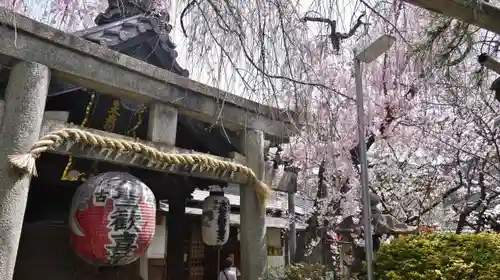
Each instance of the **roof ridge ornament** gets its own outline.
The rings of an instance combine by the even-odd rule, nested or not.
[[[157,18],[162,22],[168,22],[170,18],[167,12],[153,4],[154,0],[108,0],[108,6],[105,11],[97,15],[94,21],[98,25],[103,25],[118,21],[127,18],[141,14],[143,14]]]

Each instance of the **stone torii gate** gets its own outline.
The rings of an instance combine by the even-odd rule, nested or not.
[[[402,1],[421,8],[450,17],[454,18],[461,21],[469,23],[493,32],[500,35],[500,8],[490,4],[482,0],[402,0]]]
[[[115,96],[136,100],[150,106],[148,139],[138,140],[112,133],[78,127],[79,131],[90,135],[139,143],[154,150],[171,154],[196,155],[216,161],[222,166],[233,166],[232,170],[207,171],[202,161],[195,162],[191,169],[174,164],[165,169],[141,155],[125,153],[115,150],[105,154],[91,147],[74,145],[68,147],[54,145],[48,148],[48,152],[142,168],[162,172],[231,182],[241,184],[241,271],[244,280],[254,280],[263,275],[266,269],[267,251],[265,239],[265,208],[259,206],[258,192],[250,185],[248,173],[241,173],[242,167],[234,167],[237,162],[250,168],[257,180],[262,180],[264,173],[264,138],[282,141],[294,134],[297,125],[289,121],[297,118],[294,113],[263,105],[177,75],[144,62],[42,24],[0,7],[0,65],[11,69],[5,97],[5,107],[0,115],[0,157],[4,159],[0,164],[0,280],[12,280],[31,178],[21,172],[32,171],[36,154],[32,148],[37,140],[58,130],[68,131],[77,128],[65,121],[64,113],[45,112],[45,106],[50,79],[55,78],[65,82]],[[244,154],[230,158],[218,157],[185,150],[175,147],[175,139],[178,115],[185,115],[207,123],[223,123],[224,128],[239,133]],[[17,166],[25,169],[13,168],[7,159],[12,156],[27,153],[26,157],[17,158]],[[226,97],[222,110],[218,104],[219,95]],[[79,142],[74,137],[67,141]]]

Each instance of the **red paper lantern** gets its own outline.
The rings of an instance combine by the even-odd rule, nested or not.
[[[90,178],[78,188],[73,198],[69,219],[71,244],[78,255],[87,262],[99,266],[120,266],[132,263],[145,253],[154,235],[156,216],[156,203],[152,191],[142,182],[130,174],[119,172],[106,172]]]

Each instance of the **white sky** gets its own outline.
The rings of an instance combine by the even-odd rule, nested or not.
[[[191,73],[190,78],[230,92],[237,95],[242,95],[241,90],[244,84],[240,83],[235,84],[234,81],[229,85],[228,82],[234,70],[228,66],[223,70],[224,74],[218,82],[214,82],[211,77],[205,74],[207,69],[193,69],[189,64],[187,60],[188,56],[185,38],[180,28],[180,13],[184,7],[183,3],[181,7],[176,7],[174,1],[174,5],[170,8],[171,22],[173,26],[172,37],[177,45],[177,50],[179,53],[178,61],[181,66],[189,69]],[[350,28],[351,22],[357,19],[358,13],[352,17],[354,10],[361,10],[355,8],[359,6],[358,0],[337,0],[337,8],[339,15],[334,16],[337,20],[337,31],[342,32],[347,32]],[[314,10],[311,6],[314,2],[311,0],[298,0],[298,2],[303,8],[300,13],[304,15],[309,11]],[[311,36],[322,35],[326,32],[317,30],[317,24],[313,23],[308,23],[308,28],[311,28]],[[211,61],[212,68],[217,69],[217,67],[213,67],[214,64],[218,64],[220,60],[217,58],[212,58]],[[256,96],[248,96],[246,95],[242,97],[253,99],[256,101],[266,103],[265,101],[256,99]],[[328,3],[333,0],[323,0]],[[171,12],[176,10],[178,12]]]

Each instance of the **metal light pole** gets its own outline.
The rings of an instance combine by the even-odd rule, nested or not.
[[[359,151],[359,160],[361,167],[361,182],[362,190],[363,212],[363,219],[366,259],[368,280],[373,280],[373,262],[374,256],[372,235],[370,199],[368,181],[368,173],[367,152],[365,134],[365,123],[363,101],[362,72],[361,63],[370,63],[377,58],[391,47],[395,40],[394,37],[387,35],[383,35],[366,47],[354,51],[355,76],[356,92],[356,99],[358,123]]]

